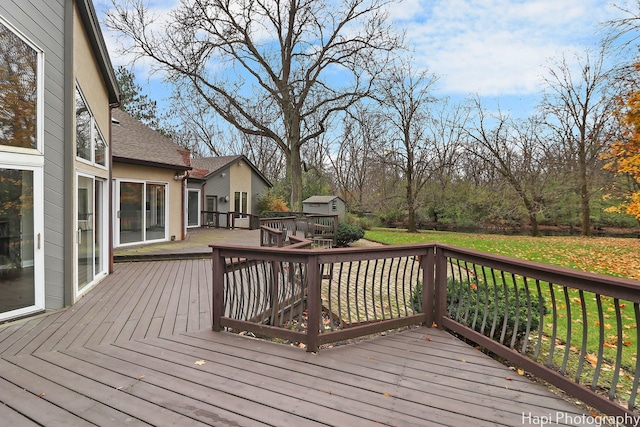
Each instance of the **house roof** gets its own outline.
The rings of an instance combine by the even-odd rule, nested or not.
[[[235,155],[233,156],[223,156],[203,158],[191,158],[191,165],[193,168],[189,175],[190,178],[202,179],[206,179],[210,176],[217,173],[237,161],[242,160],[252,168],[264,181],[269,187],[273,186],[269,180],[251,163],[245,155]]]
[[[114,104],[118,103],[120,99],[119,87],[108,52],[92,0],[79,0],[77,4],[80,16],[84,27],[87,32],[91,46],[97,58],[99,69],[106,84],[109,95],[109,103]]]
[[[339,199],[342,200],[339,196],[312,196],[303,201],[303,203],[318,203],[325,204],[329,203],[335,199]]]
[[[132,163],[181,170],[190,170],[190,152],[178,145],[168,138],[137,120],[121,109],[113,109],[112,114],[112,146],[113,160],[126,163]]]

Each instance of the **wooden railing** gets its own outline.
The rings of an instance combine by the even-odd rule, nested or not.
[[[283,231],[285,235],[285,241],[287,235],[299,235],[304,238],[311,239],[317,238],[324,239],[331,239],[334,247],[337,243],[338,215],[304,214],[304,216],[298,215],[271,217],[264,217],[259,219],[260,227],[265,226],[271,229]]]
[[[258,216],[246,213],[232,212],[206,211],[202,210],[201,213],[201,224],[206,227],[234,229],[235,228],[245,228],[253,230],[260,227]],[[240,227],[237,223],[237,219],[247,219],[248,221]]]
[[[640,319],[640,283],[519,260],[438,244],[424,244],[362,248],[347,248],[322,251],[292,248],[260,248],[236,246],[213,246],[213,329],[243,331],[303,344],[310,351],[317,351],[320,346],[414,324],[444,328],[567,392],[608,415],[638,416],[634,411],[640,375],[638,323]],[[308,247],[308,240],[300,246]]]

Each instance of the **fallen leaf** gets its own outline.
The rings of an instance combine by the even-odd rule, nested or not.
[[[435,322],[433,322],[432,325],[433,328],[438,328],[438,324]]]
[[[391,397],[393,396],[389,393],[384,393],[383,395],[387,397]]]
[[[196,365],[201,366],[205,364],[206,362],[203,360],[199,360],[193,363]]]
[[[431,341],[433,340],[429,337],[427,337],[426,336],[425,341]]]
[[[139,380],[143,379],[145,376],[146,375],[141,375],[139,376],[135,379]]]
[[[509,381],[513,381],[513,378],[509,377],[505,377],[505,379]]]
[[[526,372],[522,369],[518,369],[517,371],[519,375],[523,376],[525,373]]]
[[[43,392],[38,395],[40,397],[44,397],[46,394],[46,392]]]
[[[115,389],[117,390],[122,390],[123,388],[123,386],[120,386]]]

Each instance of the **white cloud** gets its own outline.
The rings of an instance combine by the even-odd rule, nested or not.
[[[535,94],[539,89],[540,76],[549,59],[567,51],[581,51],[601,38],[599,25],[617,11],[605,2],[597,0],[418,0],[411,0],[398,6],[405,13],[391,12],[393,16],[407,29],[407,40],[415,50],[415,63],[440,76],[440,90],[446,93],[462,94],[475,93],[486,96]]]

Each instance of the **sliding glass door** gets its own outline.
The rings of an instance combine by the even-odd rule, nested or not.
[[[107,252],[105,234],[105,181],[88,176],[78,175],[77,186],[77,225],[76,229],[77,235],[77,294],[81,294],[84,290],[98,278],[106,273],[105,258]]]
[[[0,164],[0,319],[13,317],[39,310],[44,308],[44,282],[43,278],[44,262],[42,251],[41,219],[42,211],[42,200],[41,168],[14,167]]]
[[[166,222],[167,216],[167,185],[159,183],[119,181],[118,185],[116,215],[118,221],[116,245],[121,245],[166,240],[167,236]]]

